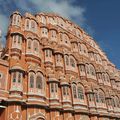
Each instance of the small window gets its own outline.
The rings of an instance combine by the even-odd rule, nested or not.
[[[41,16],[41,22],[44,24],[46,24],[46,18],[43,16]]]
[[[13,18],[12,24],[15,25],[20,26],[21,18],[21,16],[15,14],[14,13]]]
[[[81,72],[85,72],[85,70],[84,65],[80,65],[80,70]]]
[[[31,21],[31,26],[32,30],[35,30],[35,22],[33,21]]]
[[[55,92],[57,92],[58,86],[57,82],[56,84],[55,82]]]
[[[69,95],[69,91],[68,86],[63,86],[63,93],[64,97],[65,95]]]
[[[66,95],[66,88],[67,87],[63,86],[63,95]]]
[[[13,83],[17,82],[16,81],[16,72],[14,72],[13,75]]]
[[[99,102],[99,97],[97,91],[95,94],[95,98],[97,103]]]
[[[30,20],[28,19],[26,19],[26,29],[29,30],[30,28]]]
[[[16,43],[17,36],[15,35],[13,35],[13,42]]]
[[[69,58],[66,54],[65,58],[65,62],[68,67],[69,65]]]
[[[77,97],[76,85],[73,85],[73,94],[74,98],[78,98]]]
[[[89,101],[94,101],[94,97],[92,93],[90,93],[89,95],[88,93]]]
[[[47,58],[49,55],[49,50],[45,50],[46,56]]]
[[[84,99],[84,95],[82,87],[78,87],[78,98],[83,100]]]
[[[21,83],[22,73],[19,73],[18,76],[18,83]]]
[[[51,91],[53,94],[54,90],[54,83],[51,83]]]
[[[56,31],[54,30],[51,31],[51,36],[52,38],[56,38]]]
[[[30,88],[34,88],[34,76],[32,74],[30,77]]]
[[[62,61],[62,57],[59,53],[56,57],[56,61],[59,62],[61,62]]]
[[[41,28],[42,34],[47,35],[48,35],[48,29],[46,28]]]
[[[101,103],[105,103],[105,100],[104,93],[100,91],[99,94],[99,99]]]
[[[18,16],[14,15],[13,16],[13,24],[15,25],[16,24],[16,20],[17,18],[16,17]]]
[[[30,51],[31,47],[31,42],[33,41],[29,40],[28,41],[28,48]]]
[[[38,44],[39,44],[35,39],[34,44],[34,51],[37,52],[38,52],[39,47]]]
[[[48,57],[52,57],[52,51],[50,49],[46,49],[45,52],[45,56]]]
[[[41,89],[42,89],[43,85],[42,81],[43,83],[43,81],[41,76],[37,76],[36,81],[36,88]]]
[[[70,63],[72,67],[75,67],[75,60],[72,58],[70,58]]]
[[[18,44],[20,44],[22,39],[22,37],[18,35],[17,38],[18,36]]]

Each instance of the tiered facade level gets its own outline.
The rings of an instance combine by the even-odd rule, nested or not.
[[[115,67],[108,59],[103,51],[99,47],[95,41],[84,31],[79,27],[70,21],[59,16],[55,14],[41,13],[34,15],[27,13],[23,16],[18,12],[14,12],[11,16],[7,34],[6,39],[6,45],[4,49],[0,50],[1,57],[0,60],[0,120],[120,120],[120,72]]]

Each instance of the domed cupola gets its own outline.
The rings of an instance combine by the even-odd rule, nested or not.
[[[16,11],[10,16],[11,20],[11,25],[17,27],[21,27],[21,21],[22,17],[20,13],[17,11]]]

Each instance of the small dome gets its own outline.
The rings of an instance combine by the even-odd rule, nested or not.
[[[11,16],[14,16],[12,15],[16,14],[21,16],[20,12],[16,11],[14,12],[13,12]]]
[[[10,70],[18,70],[25,71],[20,65],[18,62],[17,64],[11,67]]]

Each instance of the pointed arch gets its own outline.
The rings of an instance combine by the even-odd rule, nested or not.
[[[32,40],[33,39],[29,38],[27,40],[27,50],[32,50]]]
[[[76,66],[76,60],[71,54],[70,56],[70,66],[75,68]]]
[[[74,98],[77,98],[77,87],[76,83],[72,83],[72,87],[73,95]]]
[[[65,63],[68,67],[70,63],[69,62],[69,55],[66,54],[65,57]]]
[[[99,89],[99,102],[101,103],[105,103],[105,94],[103,90],[101,89]]]
[[[78,83],[77,86],[78,99],[83,100],[84,100],[84,96],[85,92],[83,85],[80,83]]]
[[[36,76],[36,88],[42,90],[44,87],[44,83],[43,74],[40,72],[38,72]]]
[[[29,88],[35,88],[35,73],[33,72],[29,72]]]
[[[90,73],[92,76],[96,76],[96,72],[95,67],[91,64],[89,64],[90,72]]]

